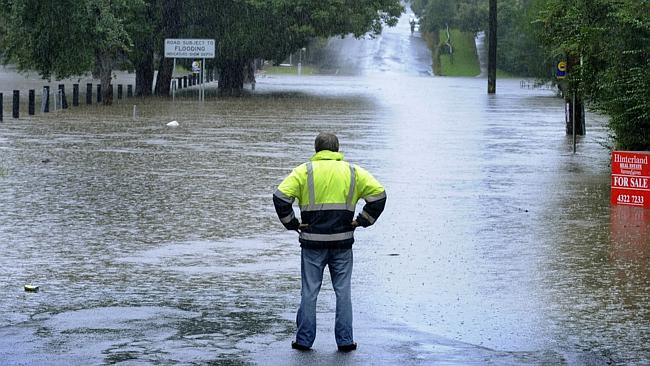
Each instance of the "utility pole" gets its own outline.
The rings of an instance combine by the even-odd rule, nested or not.
[[[496,62],[497,40],[497,0],[489,0],[489,15],[488,38],[488,94],[494,94],[496,91]]]

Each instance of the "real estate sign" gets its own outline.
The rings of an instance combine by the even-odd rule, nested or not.
[[[614,151],[612,154],[612,160],[611,165],[612,169],[611,184],[611,203],[617,205],[626,205],[650,208],[650,152],[638,152]]]

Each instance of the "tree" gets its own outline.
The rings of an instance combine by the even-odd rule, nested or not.
[[[140,0],[62,0],[56,1],[16,0],[3,2],[3,6],[7,11],[8,16],[6,36],[4,40],[6,56],[9,60],[16,63],[21,70],[37,70],[42,77],[49,79],[55,77],[59,79],[82,74],[94,69],[98,74],[102,83],[103,100],[105,104],[112,104],[112,94],[109,89],[112,71],[117,59],[131,47],[131,41],[125,29],[126,20],[131,12],[143,4]]]
[[[161,34],[161,38],[156,39],[161,56],[159,61],[158,72],[154,93],[159,96],[168,96],[170,93],[170,87],[173,71],[173,60],[168,58],[163,57],[162,52],[164,38],[177,38],[182,29],[181,19],[186,16],[183,12],[183,7],[190,3],[182,0],[160,0],[158,9],[161,22],[157,34]]]
[[[573,0],[569,1],[546,0],[543,4],[537,24],[540,30],[539,37],[551,55],[557,57],[566,57],[581,60],[573,63],[568,76],[569,87],[579,93],[592,107],[610,116],[610,126],[615,135],[617,148],[632,150],[650,150],[650,52],[650,3],[646,1],[630,0],[609,1],[605,0]]]
[[[534,22],[538,17],[540,0],[521,0],[517,1],[507,0],[501,0],[498,4],[498,22],[499,30],[497,36],[497,42],[499,46],[497,54],[497,62],[499,69],[514,75],[543,78],[547,79],[554,76],[554,66],[557,62],[546,54],[546,50],[536,37],[536,27]]]
[[[128,53],[128,57],[132,64],[135,71],[135,96],[147,96],[152,95],[152,87],[154,79],[154,54],[156,50],[156,45],[162,42],[159,32],[160,18],[159,5],[157,0],[146,0],[141,7],[134,9],[133,17],[133,21],[126,24],[126,30],[131,36],[134,45]]]

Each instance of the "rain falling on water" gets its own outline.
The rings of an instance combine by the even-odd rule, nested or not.
[[[602,116],[588,115],[588,134],[580,139],[576,156],[564,131],[564,104],[549,91],[519,89],[518,80],[500,80],[496,96],[487,96],[485,79],[430,77],[430,55],[418,33],[411,36],[405,14],[399,24],[374,40],[333,40],[329,47],[338,54],[338,76],[272,76],[258,78],[256,90],[240,98],[217,98],[210,92],[203,105],[190,95],[176,99],[134,99],[109,107],[88,107],[4,122],[0,127],[0,293],[0,360],[4,364],[347,364],[605,364],[610,361],[643,365],[650,359],[646,344],[650,343],[649,213],[609,206],[608,139]],[[355,337],[361,346],[355,355],[335,354],[333,327],[334,295],[327,279],[319,300],[319,333],[312,354],[297,354],[289,348],[299,296],[299,249],[295,233],[283,231],[272,208],[271,195],[281,178],[312,155],[313,139],[320,130],[337,132],[345,158],[370,170],[385,185],[389,197],[386,211],[374,227],[356,233],[354,285]],[[23,292],[26,282],[41,285],[38,293]],[[133,103],[138,103],[139,116],[132,118]],[[174,119],[180,124],[174,129],[165,125]]]

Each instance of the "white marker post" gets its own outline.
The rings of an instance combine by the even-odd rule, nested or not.
[[[201,101],[205,102],[205,57],[203,58],[203,62],[201,65],[201,87],[203,90],[202,96],[200,97],[204,99]]]

